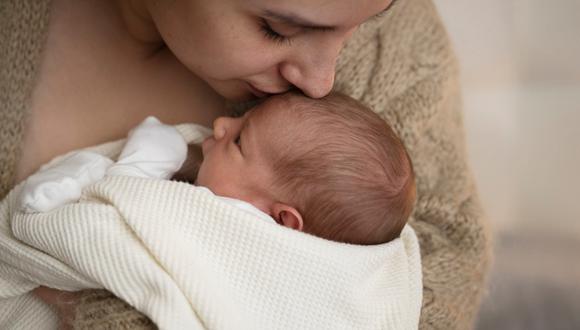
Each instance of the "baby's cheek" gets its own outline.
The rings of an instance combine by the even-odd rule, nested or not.
[[[202,162],[199,169],[195,182],[196,185],[202,186],[206,186],[206,178],[207,178],[205,162]]]

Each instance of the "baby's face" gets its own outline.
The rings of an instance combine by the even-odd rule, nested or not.
[[[220,117],[213,122],[214,134],[202,143],[203,160],[198,173],[196,184],[208,188],[217,195],[239,199],[251,203],[260,209],[265,210],[264,206],[271,197],[269,192],[272,180],[272,169],[266,158],[272,138],[272,128],[267,124],[268,110],[260,105],[239,118],[227,117]]]

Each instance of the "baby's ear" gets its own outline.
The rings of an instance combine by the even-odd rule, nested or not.
[[[275,203],[272,207],[272,217],[281,225],[297,230],[302,231],[303,229],[303,219],[300,213],[295,208],[283,203]]]

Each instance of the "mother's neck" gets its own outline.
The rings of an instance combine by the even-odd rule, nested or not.
[[[116,4],[120,11],[123,20],[128,31],[136,40],[145,44],[150,44],[158,48],[163,44],[163,40],[150,14],[148,6],[150,2],[142,0],[115,0]]]

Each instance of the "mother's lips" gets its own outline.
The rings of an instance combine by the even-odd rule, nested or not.
[[[255,96],[259,98],[262,98],[268,96],[268,93],[262,91],[253,86],[252,84],[248,83],[249,88],[251,93]]]
[[[279,89],[279,91],[266,91],[255,86],[251,83],[247,82],[248,85],[250,90],[256,97],[261,98],[271,95],[276,94],[280,94],[285,92],[289,89],[287,88]]]

